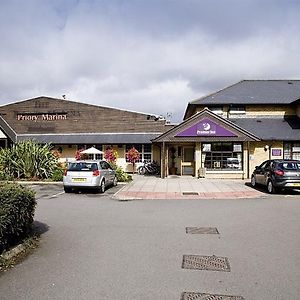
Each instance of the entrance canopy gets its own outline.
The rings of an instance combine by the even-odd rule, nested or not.
[[[224,118],[212,112],[207,108],[205,108],[200,112],[194,115],[177,126],[174,127],[160,136],[151,141],[156,142],[192,142],[215,141],[259,141],[260,138],[251,133],[247,131],[243,128]]]

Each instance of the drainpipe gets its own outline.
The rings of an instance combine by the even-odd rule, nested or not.
[[[161,177],[162,179],[165,178],[165,143],[163,140],[162,148],[161,163]]]
[[[250,144],[248,140],[247,143],[247,178],[250,178]]]

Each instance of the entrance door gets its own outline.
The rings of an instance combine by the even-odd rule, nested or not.
[[[184,175],[193,175],[195,174],[194,167],[194,155],[195,151],[194,147],[188,146],[190,147],[186,146],[187,147],[183,147],[183,153],[181,167],[181,174]]]

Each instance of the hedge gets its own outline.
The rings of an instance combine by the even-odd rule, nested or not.
[[[7,249],[11,246],[15,244],[27,235],[32,227],[34,214],[36,205],[35,195],[34,191],[19,184],[11,183],[0,183],[0,253]]]

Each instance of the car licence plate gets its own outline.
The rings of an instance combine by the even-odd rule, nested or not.
[[[300,186],[300,183],[293,183],[292,186],[298,186],[296,187]]]
[[[72,182],[86,182],[86,178],[72,178]]]

